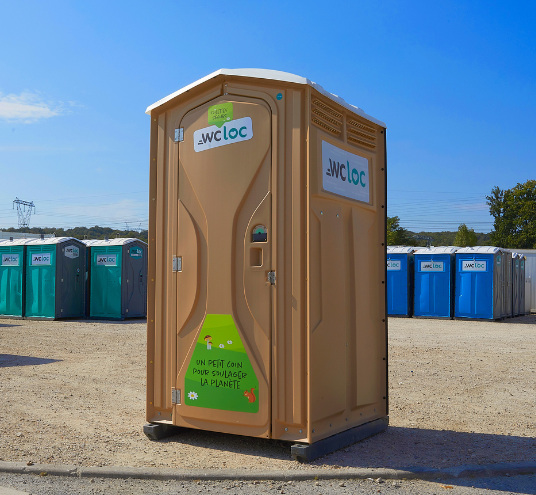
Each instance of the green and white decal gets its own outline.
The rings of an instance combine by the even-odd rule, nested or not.
[[[257,413],[259,409],[258,381],[239,334],[231,315],[208,314],[203,324],[195,346],[194,352],[185,376],[184,405],[231,411]]]

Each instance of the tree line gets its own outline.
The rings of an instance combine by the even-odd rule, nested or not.
[[[476,233],[465,224],[460,225],[457,232],[423,232],[415,233],[401,227],[399,216],[387,217],[387,245],[427,246],[427,240],[417,238],[428,237],[432,238],[431,244],[436,245],[466,246],[489,245],[513,249],[536,249],[536,180],[529,180],[523,184],[518,183],[514,188],[503,190],[496,186],[486,198],[490,210],[490,214],[494,219],[493,230],[489,233]]]

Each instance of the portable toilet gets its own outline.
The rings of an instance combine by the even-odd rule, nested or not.
[[[453,318],[454,264],[454,254],[458,248],[450,246],[441,247],[432,247],[418,250],[414,255],[415,262],[414,277],[414,317],[442,318]]]
[[[20,318],[24,316],[24,302],[25,295],[24,286],[25,264],[25,244],[29,241],[26,239],[12,239],[10,240],[0,240],[0,317],[15,318]]]
[[[145,317],[147,313],[147,244],[139,239],[129,238],[116,238],[109,240],[87,240],[83,241],[89,249],[89,317],[94,318],[117,319],[140,317]]]
[[[25,317],[41,319],[80,318],[85,316],[85,276],[86,248],[83,243],[71,237],[58,237],[32,240],[27,242],[25,299]]]
[[[519,256],[517,252],[512,252],[512,312],[512,316],[519,316],[520,304],[520,269]]]
[[[413,253],[416,247],[400,246],[388,246],[387,251],[387,310],[389,316],[411,317],[413,309],[412,299],[413,297],[413,265],[414,261]]]
[[[519,315],[526,315],[525,306],[525,297],[526,299],[525,290],[525,277],[526,279],[525,272],[525,265],[526,257],[522,254],[518,252],[519,264]]]
[[[385,124],[305,78],[278,71],[255,69],[221,69],[163,99],[146,109],[151,121],[149,241],[147,421],[144,431],[152,438],[166,434],[169,425],[296,442],[290,449],[295,458],[309,460],[387,428],[386,215],[386,157]]]
[[[503,278],[505,273],[503,266],[505,258],[511,257],[509,253],[504,253],[499,247],[483,246],[460,248],[456,254],[456,283],[455,306],[455,318],[494,319],[502,318],[504,313],[505,295]]]
[[[513,264],[512,253],[510,249],[502,248],[503,255],[502,260],[503,266],[504,288],[503,317],[508,318],[513,317],[513,270],[512,268]]]

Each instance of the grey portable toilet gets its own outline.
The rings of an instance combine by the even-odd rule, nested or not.
[[[526,257],[522,254],[518,252],[519,262],[519,308],[518,315],[526,315],[525,306],[525,265]]]
[[[504,253],[503,260],[503,267],[504,289],[504,301],[503,318],[509,318],[513,316],[513,272],[512,267],[513,263],[511,250],[504,248],[502,249]]]
[[[39,319],[80,318],[85,317],[85,292],[86,288],[85,277],[86,255],[86,246],[78,240],[71,237],[61,237],[30,240],[26,244],[25,305],[25,317]]]
[[[87,240],[83,241],[89,249],[89,318],[120,319],[138,317],[146,317],[147,311],[147,244],[139,239],[129,238],[118,238],[109,240]]]
[[[511,256],[512,260],[512,316],[519,316],[519,312],[520,304],[519,306],[520,292],[520,274],[519,257],[517,252],[512,252]]]

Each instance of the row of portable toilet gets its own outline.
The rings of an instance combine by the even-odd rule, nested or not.
[[[403,246],[395,246],[387,248],[387,292],[388,314],[392,316],[443,318],[468,318],[493,320],[525,314],[525,257],[507,249],[485,246],[461,248],[449,246],[445,247],[419,248]]]
[[[35,239],[13,239],[0,241],[0,317],[48,319],[92,317],[96,318],[117,319],[146,316],[147,272],[147,244],[137,239],[87,240],[82,241],[69,237]]]

